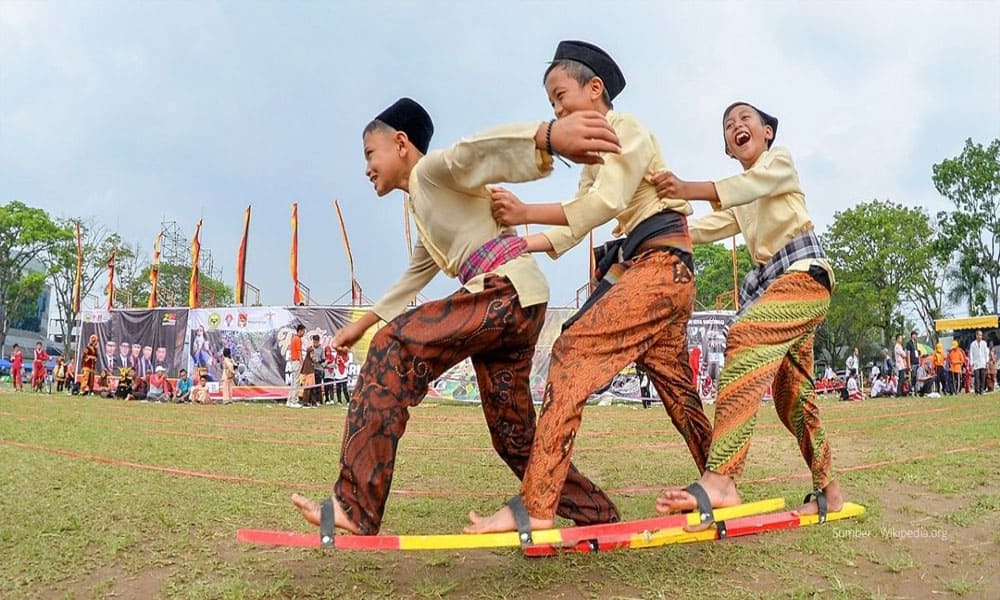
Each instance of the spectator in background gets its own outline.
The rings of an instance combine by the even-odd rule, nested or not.
[[[288,368],[288,372],[290,388],[286,402],[286,406],[295,408],[302,407],[299,398],[300,378],[302,374],[302,360],[303,356],[302,339],[305,333],[305,325],[299,324],[291,338],[289,347]]]
[[[312,395],[315,405],[323,405],[325,354],[324,349],[321,345],[321,340],[320,335],[312,335],[312,345],[309,350],[312,361],[314,385],[314,392]]]
[[[968,355],[974,380],[974,392],[978,395],[986,393],[986,372],[989,362],[989,351],[981,330],[976,330],[975,339],[970,345],[969,351]]]
[[[994,345],[989,355],[989,359],[987,367],[986,380],[986,386],[985,393],[989,393],[995,390],[997,379],[996,377],[998,369],[998,360],[996,352],[997,346]]]
[[[881,360],[881,374],[888,380],[895,372],[893,359],[890,354],[887,348],[883,348],[881,352],[882,359]]]
[[[935,383],[937,391],[942,395],[946,393],[948,388],[946,380],[947,380],[945,366],[947,362],[942,343],[938,342],[935,347],[935,350],[931,358],[931,362],[932,370],[935,376]]]
[[[174,400],[179,403],[191,401],[190,397],[193,384],[192,380],[188,377],[186,369],[181,369],[176,384],[176,393],[174,397]]]
[[[11,364],[11,381],[13,386],[16,391],[23,391],[23,354],[18,344],[14,343],[10,360]]]
[[[57,360],[53,370],[53,374],[57,392],[63,391],[66,367],[65,366],[64,359],[60,356]]]
[[[133,392],[133,384],[134,370],[130,368],[126,368],[125,372],[119,379],[114,396],[118,399],[129,400]]]
[[[873,382],[870,394],[870,398],[885,397],[890,397],[894,395],[895,391],[895,381],[891,379],[889,375],[883,373]]]
[[[68,363],[65,365],[64,376],[64,387],[67,394],[71,394],[75,386],[74,357],[70,356]]]
[[[860,401],[863,399],[863,395],[859,381],[858,373],[856,368],[852,368],[849,372],[848,378],[846,383],[847,397],[847,401]]]
[[[1000,343],[994,343],[993,350],[993,354],[995,365],[995,385],[1000,387]]]
[[[911,395],[916,395],[917,373],[920,363],[920,357],[918,335],[915,330],[910,332],[910,339],[906,342],[907,364],[909,370],[910,386],[910,391]]]
[[[348,383],[350,375],[350,369],[353,364],[353,354],[350,352],[336,352],[335,363],[334,381],[336,389],[336,395],[338,403],[349,405],[351,400]]]
[[[859,360],[859,349],[855,347],[852,354],[846,359],[846,363],[845,365],[847,374],[848,373],[849,375],[852,371],[859,372],[860,363]]]
[[[148,384],[147,379],[137,374],[136,369],[130,369],[133,380],[133,388],[131,396],[129,399],[134,400],[145,401],[148,393]]]
[[[162,402],[171,400],[168,389],[168,384],[165,377],[166,369],[159,365],[148,378],[148,382],[147,399],[153,401]]]
[[[896,396],[900,397],[905,395],[904,382],[909,378],[909,366],[907,360],[907,356],[903,346],[903,336],[900,334],[895,337],[895,344],[893,353],[895,370],[894,371],[897,377],[897,389]]]
[[[230,348],[226,346],[223,350],[221,385],[223,404],[227,405],[232,402],[232,389],[236,374],[236,368],[232,356]]]
[[[45,350],[41,341],[36,342],[33,357],[31,387],[33,391],[41,392],[45,381],[46,373],[45,362],[51,359]]]
[[[953,340],[951,348],[948,355],[948,362],[949,368],[951,389],[954,394],[958,394],[962,386],[962,372],[966,359],[965,352],[961,349],[957,340]]]
[[[206,375],[201,375],[198,381],[198,384],[191,388],[190,397],[191,402],[198,404],[212,404],[211,399],[209,394],[207,385],[208,381]]]
[[[932,369],[930,361],[920,361],[917,370],[917,380],[915,390],[917,395],[922,397],[927,396],[933,393],[933,386],[935,378],[935,374]]]

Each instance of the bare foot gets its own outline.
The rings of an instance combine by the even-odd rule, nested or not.
[[[505,506],[488,517],[479,516],[475,511],[470,511],[468,517],[472,524],[462,529],[466,533],[485,533],[517,531],[517,526],[513,513],[509,507]],[[533,517],[529,517],[532,531],[552,528],[554,520],[537,519]]]
[[[321,516],[321,505],[318,503],[297,493],[290,496],[293,503],[306,521],[315,526],[320,526]],[[360,534],[356,525],[348,520],[336,498],[333,498],[334,516],[334,521],[335,527],[348,531],[355,534]]]
[[[838,482],[832,481],[822,490],[826,496],[827,506],[827,512],[837,512],[843,509],[844,500]],[[802,505],[791,513],[795,516],[810,515],[814,515],[818,514],[818,506],[817,501],[813,500]]]
[[[713,508],[719,508],[733,506],[740,504],[741,500],[732,477],[707,471],[702,476],[699,482],[709,497]],[[698,510],[697,501],[694,496],[683,488],[672,487],[665,490],[656,500],[655,509],[661,513],[673,513]],[[691,528],[692,532],[699,528]]]

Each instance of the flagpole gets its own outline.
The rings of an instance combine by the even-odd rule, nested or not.
[[[148,308],[155,308],[158,304],[158,280],[160,256],[160,251],[162,240],[164,233],[162,228],[154,241],[153,258],[149,276],[151,285],[151,291],[147,305]]]
[[[76,239],[77,257],[75,278],[73,292],[73,311],[74,315],[79,314],[81,306],[82,272],[83,254],[81,230],[80,220],[76,220]]]

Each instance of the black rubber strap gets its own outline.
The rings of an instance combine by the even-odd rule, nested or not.
[[[699,523],[703,525],[714,523],[714,516],[710,499],[707,493],[699,482],[695,482],[683,489],[695,498],[697,504],[699,516]]]
[[[805,496],[804,503],[808,503],[813,499],[815,499],[817,504],[819,523],[825,523],[827,519],[827,501],[825,494],[822,490],[814,490]]]
[[[523,503],[523,499],[519,495],[511,498],[507,503],[513,514],[517,528],[520,542],[522,546],[531,545],[533,542],[531,534],[531,529],[530,518]]]
[[[717,539],[727,539],[728,533],[725,521],[717,521],[715,524],[716,529],[718,534]]]
[[[335,513],[331,498],[327,498],[321,505],[320,534],[321,547],[328,548],[334,547],[335,527]]]

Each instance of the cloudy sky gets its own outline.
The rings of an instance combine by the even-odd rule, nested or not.
[[[97,218],[149,252],[161,221],[175,221],[189,237],[203,216],[202,243],[232,286],[244,207],[253,204],[247,279],[262,289],[262,302],[281,305],[292,300],[288,262],[290,202],[300,203],[300,277],[319,303],[349,302],[349,276],[332,200],[339,199],[347,222],[359,279],[367,296],[375,301],[404,270],[407,262],[401,193],[377,199],[363,173],[360,130],[370,118],[403,94],[420,100],[435,118],[435,148],[497,123],[551,119],[540,77],[559,39],[587,39],[607,49],[620,64],[629,83],[615,107],[638,116],[657,136],[669,166],[684,179],[713,179],[735,172],[739,165],[723,156],[719,112],[736,98],[750,101],[781,118],[778,141],[792,150],[817,228],[825,231],[835,212],[876,197],[927,208],[931,214],[951,207],[932,187],[931,165],[959,154],[966,138],[985,144],[1000,135],[1000,2],[490,2],[111,2],[0,0],[0,205],[16,199],[63,217]],[[552,307],[571,303],[587,272],[587,254],[579,247],[558,262],[539,258],[553,288]],[[526,201],[562,201],[574,192],[579,171],[560,166],[550,179],[513,187]],[[455,290],[455,282],[440,275],[424,293],[435,298]]]

